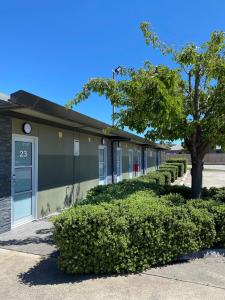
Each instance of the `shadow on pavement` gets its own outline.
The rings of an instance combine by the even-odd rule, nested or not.
[[[27,272],[21,273],[18,276],[20,283],[31,286],[42,285],[50,285],[70,283],[79,283],[83,281],[96,279],[99,278],[105,278],[109,277],[104,275],[100,276],[92,274],[84,275],[70,275],[63,272],[59,270],[57,266],[57,259],[51,256],[42,260],[37,264],[33,267],[28,270]],[[114,276],[118,276],[116,275],[111,275]]]
[[[22,239],[12,239],[0,241],[0,247],[10,246],[15,245],[22,245],[35,244],[39,244],[43,243],[51,245],[53,245],[53,241],[51,236],[47,236],[49,237],[41,237],[43,238],[38,237],[34,237]]]
[[[83,281],[92,280],[99,278],[104,279],[111,277],[118,277],[120,276],[127,277],[132,274],[121,274],[101,275],[89,274],[77,275],[73,275],[67,274],[59,270],[57,263],[56,254],[59,255],[54,253],[52,255],[42,260],[33,267],[28,270],[27,272],[21,273],[18,276],[20,283],[31,286],[44,285],[52,285],[70,283],[79,283]],[[188,261],[178,261],[176,262],[172,262],[166,265],[160,266],[164,268],[170,265],[183,264],[188,263]],[[148,273],[143,272],[141,273],[132,273],[141,276]]]

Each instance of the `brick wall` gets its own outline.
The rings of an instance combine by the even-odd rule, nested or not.
[[[12,129],[12,122],[10,117],[0,115],[0,233],[10,230],[11,226],[11,170],[11,151]]]

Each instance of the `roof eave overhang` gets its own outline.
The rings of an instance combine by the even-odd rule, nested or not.
[[[114,141],[129,141],[133,143],[137,144],[143,147],[149,147],[162,150],[165,150],[165,148],[154,143],[149,141],[147,141],[143,138],[122,130],[113,128],[108,124],[102,122],[64,107],[40,97],[21,90],[12,94],[7,102],[7,105],[2,108],[0,106],[0,111],[10,111],[18,115],[26,109],[42,114],[44,118],[48,119],[53,116],[58,124],[67,123],[69,124],[71,128],[84,130],[104,136]]]

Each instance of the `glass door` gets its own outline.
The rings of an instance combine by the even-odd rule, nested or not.
[[[122,150],[121,148],[117,148],[116,163],[116,168],[117,178],[117,182],[121,181],[122,179]]]
[[[107,184],[107,150],[106,146],[99,146],[99,183],[100,185],[104,185]]]
[[[12,224],[16,225],[27,222],[32,220],[34,215],[35,191],[35,172],[34,167],[35,163],[34,138],[30,137],[23,137],[13,136],[12,155],[12,219]]]
[[[132,178],[133,178],[133,150],[131,149],[130,148],[128,153],[129,157],[129,177]]]

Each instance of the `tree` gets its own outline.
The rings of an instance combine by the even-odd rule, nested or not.
[[[192,167],[192,197],[197,198],[201,197],[203,163],[204,157],[210,146],[225,145],[225,32],[217,31],[213,32],[209,40],[198,47],[193,43],[188,44],[178,51],[166,46],[151,29],[149,22],[143,22],[140,26],[144,36],[146,44],[161,51],[162,55],[170,55],[171,59],[175,64],[174,68],[163,65],[154,66],[151,62],[147,61],[142,68],[137,69],[131,68],[122,68],[120,73],[123,79],[117,81],[106,78],[98,78],[90,79],[83,87],[82,91],[77,94],[75,98],[67,104],[70,108],[88,98],[92,92],[97,92],[100,96],[105,95],[118,110],[113,117],[118,127],[128,126],[131,130],[135,130],[139,133],[145,133],[146,139],[157,140],[171,140],[182,139],[185,146],[191,153]]]

